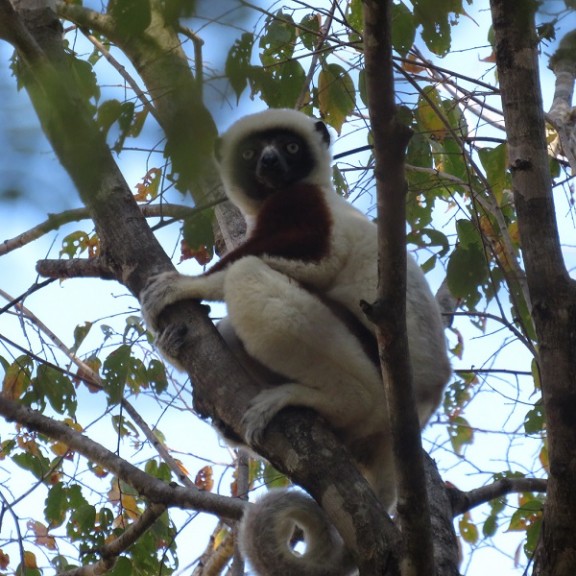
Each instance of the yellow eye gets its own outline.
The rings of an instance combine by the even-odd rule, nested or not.
[[[299,152],[300,148],[299,144],[295,142],[291,142],[286,145],[286,150],[287,150],[289,154],[295,154]]]
[[[243,160],[248,161],[252,160],[254,158],[255,154],[255,153],[254,149],[246,149],[242,151],[242,156]]]

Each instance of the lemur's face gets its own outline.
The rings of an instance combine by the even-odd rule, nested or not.
[[[240,141],[234,151],[234,156],[232,166],[234,181],[238,183],[249,196],[256,199],[263,199],[274,192],[284,190],[309,175],[314,167],[314,158],[307,143],[303,137],[293,131],[282,129],[275,129],[252,133]]]

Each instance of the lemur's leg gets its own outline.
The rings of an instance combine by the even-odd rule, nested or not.
[[[274,415],[286,406],[303,406],[312,408],[324,416],[332,426],[346,434],[348,429],[357,437],[381,431],[386,422],[384,392],[378,370],[368,358],[358,341],[347,328],[319,299],[286,276],[273,270],[257,257],[246,257],[231,265],[227,272],[224,288],[230,321],[249,354],[272,370],[289,378],[291,383],[278,385],[263,391],[256,396],[245,416],[248,443],[257,441]]]

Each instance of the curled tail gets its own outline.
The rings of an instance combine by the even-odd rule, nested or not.
[[[347,576],[353,573],[355,569],[351,558],[344,546],[341,538],[318,504],[308,496],[300,492],[281,490],[272,490],[245,511],[240,527],[240,548],[259,576],[275,576],[281,574],[285,576]],[[295,551],[291,544],[295,528],[300,528],[304,535],[305,551],[301,554]]]

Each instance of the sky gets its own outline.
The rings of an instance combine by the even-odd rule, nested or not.
[[[0,193],[0,241],[13,237],[45,219],[47,214],[80,206],[75,190],[41,133],[35,116],[22,92],[17,92],[8,64],[11,51],[5,44],[0,44],[0,151],[0,172],[3,176]],[[444,477],[463,489],[470,489],[490,479],[490,474],[479,474],[477,468],[483,471],[499,471],[512,453],[516,459],[515,444],[522,443],[527,461],[534,458],[535,443],[526,443],[522,434],[503,443],[497,433],[502,425],[522,431],[523,415],[513,411],[517,398],[529,401],[529,395],[513,380],[503,378],[496,397],[492,388],[494,380],[477,388],[476,398],[465,415],[473,425],[486,429],[486,433],[477,435],[474,446],[461,459],[448,452],[445,425],[441,418],[434,419],[424,434],[425,444],[444,471]],[[25,304],[69,346],[73,344],[73,331],[77,324],[92,319],[96,326],[80,351],[85,353],[101,345],[101,325],[111,325],[121,332],[127,314],[138,314],[139,304],[116,283],[82,279],[52,284],[27,298]],[[226,465],[230,460],[228,450],[208,425],[184,414],[178,418],[165,418],[164,409],[144,394],[134,401],[150,422],[157,422],[171,448],[180,454],[189,470],[196,470],[208,460],[222,464],[216,468],[222,492],[227,493],[230,475]],[[24,292],[37,280],[33,265],[39,259],[58,256],[65,234],[80,229],[91,232],[90,223],[70,224],[60,231],[0,258],[0,287],[14,297]],[[510,342],[500,355],[501,336],[496,325],[489,324],[488,335],[471,329],[466,321],[457,321],[456,326],[466,338],[464,356],[454,361],[454,368],[486,366],[526,369],[527,356],[517,343]],[[490,566],[501,576],[519,574],[512,559],[521,541],[518,533],[501,533],[492,549],[490,541],[472,556],[473,562],[466,571],[468,555],[461,570],[469,576],[483,576]],[[470,12],[470,18],[463,17],[454,32],[460,50],[441,63],[444,67],[476,71],[485,68],[480,62],[471,67],[468,49],[484,44],[488,12],[479,1]],[[219,85],[215,84],[214,92],[206,96],[221,130],[236,118],[260,106],[244,97],[237,108],[233,99],[224,100],[215,97]],[[28,325],[24,333],[20,319],[5,314],[0,317],[0,333],[38,351],[45,350]],[[162,159],[133,151],[121,154],[119,162],[130,185],[135,187],[145,173],[144,166]],[[107,433],[107,421],[99,420],[104,408],[95,396],[85,397],[83,421],[96,420],[90,430],[113,450],[116,440]],[[561,233],[567,244],[567,260],[572,271],[576,268],[576,243],[568,198],[559,197],[559,214],[568,216],[561,220]],[[223,56],[221,35],[217,43],[210,40],[217,31],[208,27],[202,32],[206,39],[206,65],[216,69],[222,68]],[[178,261],[176,227],[161,232],[164,246]],[[191,529],[197,543],[191,558],[205,547],[205,524],[193,524]],[[126,442],[121,448],[124,455],[145,460],[147,452]],[[543,88],[549,106],[553,79],[543,64]],[[200,273],[200,268],[187,262],[178,267],[183,273]],[[0,440],[10,433],[10,427],[0,420]],[[335,145],[335,152],[351,147],[351,138]],[[8,470],[0,461],[0,484],[7,480]],[[10,358],[13,351],[0,342],[0,355]],[[370,198],[365,196],[358,201],[368,211],[372,206]],[[24,502],[17,511],[25,516],[34,514],[34,508],[26,511]],[[429,278],[435,289],[442,279],[439,273]],[[149,132],[150,141],[155,142],[158,134],[152,126]],[[486,511],[475,510],[472,515],[475,520],[482,518]],[[174,200],[190,204],[190,199],[173,196]],[[563,26],[570,29],[576,22],[564,21]],[[488,71],[486,81],[494,81],[493,73]],[[456,334],[448,334],[449,342],[454,343]],[[234,22],[239,26],[249,26],[248,22]],[[441,225],[450,226],[451,216]],[[44,499],[39,493],[36,505]],[[216,44],[219,50],[209,51]]]

